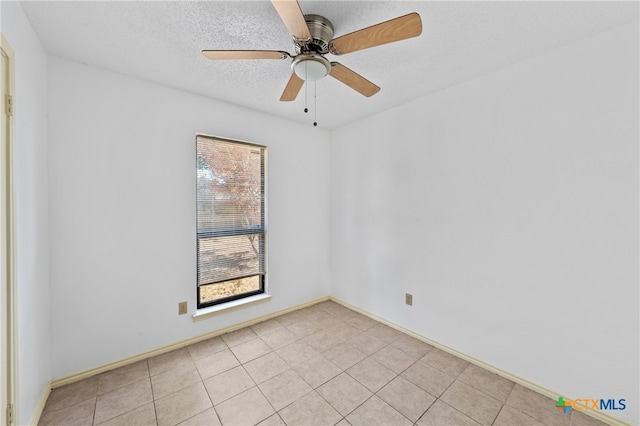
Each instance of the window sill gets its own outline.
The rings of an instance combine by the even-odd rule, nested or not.
[[[240,299],[226,303],[197,310],[193,317],[193,321],[199,321],[211,317],[249,306],[269,301],[272,296],[265,293]]]

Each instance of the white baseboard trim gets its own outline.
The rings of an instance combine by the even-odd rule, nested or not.
[[[50,380],[45,387],[42,393],[32,417],[30,425],[37,426],[39,422],[46,404],[48,398],[51,392],[52,386]]]
[[[101,373],[125,366],[140,361],[160,355],[205,340],[233,331],[297,310],[328,300],[330,296],[325,296],[288,308],[265,315],[211,332],[146,352],[116,361],[97,367],[52,380],[49,387],[53,389],[85,379]]]
[[[384,324],[401,332],[442,350],[471,363],[525,387],[531,390],[546,396],[556,401],[559,396],[565,396],[504,370],[442,344],[389,321],[360,308],[335,297],[331,296],[328,299],[361,314]],[[632,426],[632,425],[600,411],[590,410],[585,410],[581,413],[613,426]]]
[[[60,378],[51,380],[42,395],[33,417],[31,424],[37,425],[51,390],[69,384],[91,377],[95,375],[121,367],[168,352],[233,331],[291,312],[328,300],[333,301],[350,309],[391,327],[399,331],[487,370],[550,398],[557,400],[560,394],[523,378],[423,336],[335,297],[331,296],[325,296],[285,309],[262,316],[176,343],[97,367],[76,373]],[[633,426],[628,423],[599,411],[585,411],[583,413],[612,426]]]

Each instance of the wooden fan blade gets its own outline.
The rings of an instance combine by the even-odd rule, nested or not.
[[[286,102],[295,100],[300,90],[304,83],[304,80],[301,79],[293,72],[282,95],[280,101]]]
[[[286,51],[262,50],[202,50],[203,55],[209,59],[216,60],[241,59],[285,59],[291,56]]]
[[[331,62],[332,68],[330,72],[331,76],[365,96],[365,97],[369,97],[377,93],[381,89],[378,86],[346,67],[337,62]]]
[[[285,25],[290,35],[299,40],[307,40],[311,38],[311,35],[305,19],[297,0],[272,0],[272,4],[278,14]]]
[[[422,25],[420,15],[416,12],[403,16],[356,31],[337,38],[330,42],[330,49],[331,53],[338,55],[349,53],[377,46],[418,36],[422,33]]]

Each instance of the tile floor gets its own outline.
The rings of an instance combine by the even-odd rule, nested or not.
[[[53,390],[40,420],[40,425],[257,425],[498,425],[505,426],[536,425],[593,426],[603,424],[575,410],[566,415],[554,408],[554,401],[333,302],[327,301],[162,355],[114,370]]]

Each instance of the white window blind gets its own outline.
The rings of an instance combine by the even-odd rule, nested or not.
[[[265,258],[265,164],[265,147],[213,137],[197,135],[197,277],[199,307],[264,292]],[[211,297],[203,297],[205,291],[216,293]],[[247,288],[246,282],[252,282]]]

